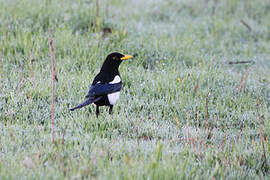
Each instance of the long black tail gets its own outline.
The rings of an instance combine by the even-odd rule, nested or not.
[[[85,100],[85,101],[75,107],[70,109],[70,111],[74,111],[75,110],[83,107],[95,102],[101,99],[103,97],[99,96],[101,97],[93,98],[89,97],[86,99]]]
[[[81,108],[90,104],[94,102],[93,99],[87,98],[85,101],[75,107],[70,109],[70,111],[73,111],[77,109]]]

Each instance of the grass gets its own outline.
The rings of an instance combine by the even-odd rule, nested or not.
[[[0,76],[0,120],[0,179],[63,179],[67,178],[124,179],[269,179],[270,157],[269,159],[270,111],[270,3],[266,0],[230,0],[218,1],[212,0],[184,1],[138,0],[127,1],[119,0],[99,1],[99,17],[96,16],[96,1],[78,0],[39,1],[31,0],[20,1],[16,0],[0,1]],[[103,108],[99,119],[94,116],[94,105],[71,113],[67,110],[83,99],[94,76],[98,71],[107,54],[114,51],[137,55],[134,59],[121,65],[120,70],[124,85],[120,100],[114,109],[114,115],[109,115],[107,109]],[[51,32],[54,44],[54,61],[58,80],[55,84],[55,144],[51,144],[51,72],[48,30]],[[253,61],[246,64],[228,64],[236,61]]]

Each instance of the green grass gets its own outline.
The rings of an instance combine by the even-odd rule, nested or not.
[[[222,1],[206,0],[181,0],[155,1],[133,0],[129,1],[119,0],[99,1],[99,17],[96,17],[96,2],[87,0],[46,0],[4,1],[0,0],[0,90],[0,179],[76,179],[211,179],[270,179],[270,141],[270,2],[266,0],[226,0]],[[137,55],[133,60],[122,63],[120,70],[124,85],[118,104],[114,107],[114,115],[108,115],[108,108],[102,108],[100,117],[96,119],[93,105],[71,113],[67,109],[82,101],[94,76],[98,71],[107,54],[116,51]],[[55,144],[51,144],[51,83],[48,32],[49,28],[53,38],[56,68],[58,80],[56,84]],[[31,101],[31,72],[30,57],[33,53],[34,88]],[[248,64],[229,65],[229,62],[252,61]],[[104,36],[102,32],[104,28],[111,28],[112,32]],[[250,31],[241,21],[249,25]],[[243,84],[239,90],[242,78]],[[260,128],[260,118],[263,123]],[[266,150],[264,154],[262,144]]]

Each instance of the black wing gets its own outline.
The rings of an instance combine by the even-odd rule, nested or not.
[[[91,85],[88,93],[86,97],[89,97],[100,96],[116,92],[120,91],[122,87],[122,82],[118,82],[120,83],[110,84],[104,84],[98,83],[94,85]]]

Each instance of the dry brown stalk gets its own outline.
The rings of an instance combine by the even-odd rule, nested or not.
[[[259,96],[257,98],[257,108],[258,116],[260,127],[259,131],[261,144],[262,146],[262,151],[261,158],[263,161],[263,165],[262,165],[264,169],[264,172],[268,172],[269,168],[267,162],[266,152],[265,149],[265,145],[264,130],[262,116],[260,111],[261,107],[261,102]]]
[[[208,129],[209,123],[209,116],[208,105],[209,99],[208,101],[210,93],[211,92],[208,92],[206,98],[206,111],[207,115],[206,124],[206,129]]]
[[[32,53],[30,53],[30,64],[31,78],[31,85],[32,85],[30,93],[30,100],[32,104],[32,95],[34,87],[34,78],[33,65],[34,59],[32,55]]]
[[[197,83],[194,90],[196,95],[197,96],[199,85],[198,83]]]
[[[199,83],[198,80],[194,90],[195,91],[196,99],[196,110],[197,124],[197,128],[199,128],[199,112],[198,108],[199,100],[198,93]]]
[[[63,132],[62,135],[62,144],[64,144],[65,140],[65,136],[64,138],[65,134],[65,132]]]
[[[196,112],[197,120],[197,130],[199,127],[199,111]]]
[[[54,123],[55,107],[55,101],[54,103],[55,99],[55,73],[53,53],[53,39],[52,39],[50,31],[49,32],[49,46],[50,50],[51,64],[51,69],[52,85],[52,90],[51,94],[52,92],[51,111],[51,120],[52,136],[52,143],[56,142],[55,141],[54,134]]]
[[[186,122],[186,128],[185,126],[186,130],[186,140],[185,145],[186,147],[189,143],[190,145],[190,135],[189,128],[190,128],[189,124],[190,120],[190,116],[189,111],[186,111],[186,117],[187,121]]]

